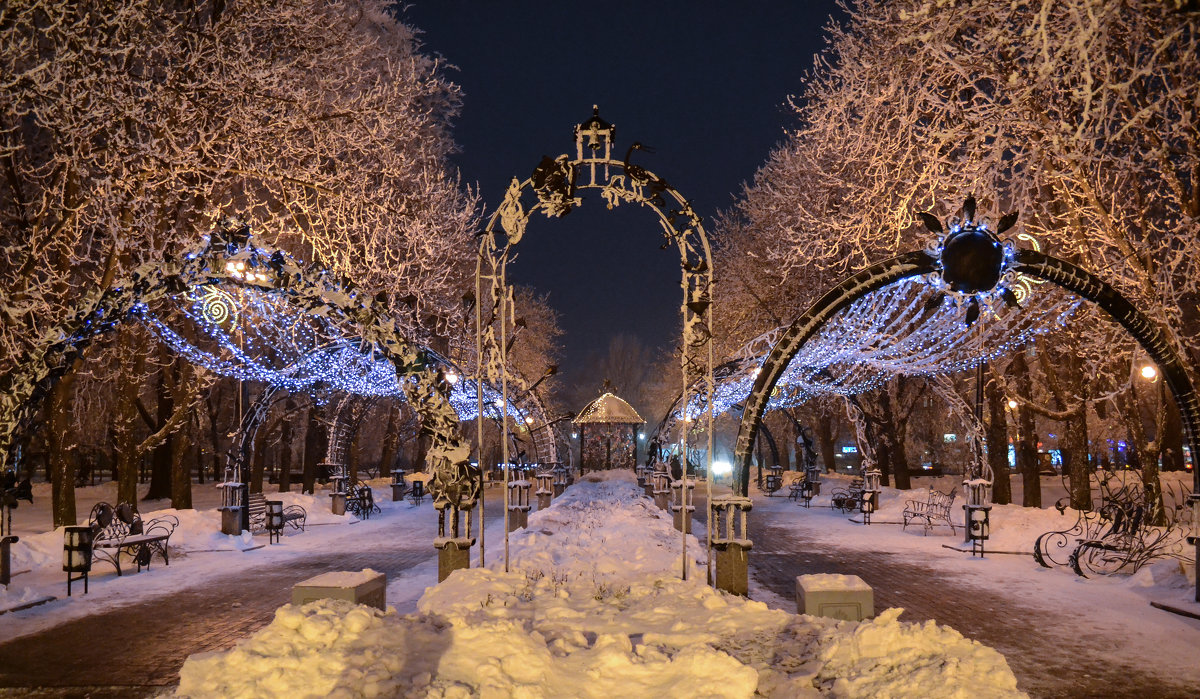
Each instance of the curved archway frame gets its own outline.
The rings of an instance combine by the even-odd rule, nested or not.
[[[1073,263],[1034,250],[1016,249],[1011,268],[1015,272],[1048,281],[1095,304],[1132,335],[1158,368],[1178,407],[1184,432],[1193,460],[1193,507],[1200,509],[1200,398],[1183,362],[1161,327],[1105,281]],[[938,272],[939,261],[924,250],[899,255],[866,268],[838,284],[793,321],[769,353],[748,397],[739,427],[735,451],[735,461],[741,492],[747,493],[751,451],[772,391],[787,367],[801,349],[835,314],[863,296],[906,278]],[[1200,585],[1198,581],[1195,598],[1200,602]],[[1199,539],[1195,544],[1200,559]]]
[[[684,405],[689,405],[689,395],[702,396],[707,407],[707,465],[711,472],[713,428],[713,367],[712,322],[713,284],[711,249],[701,219],[686,198],[658,175],[630,161],[635,150],[649,150],[635,142],[631,144],[623,162],[612,157],[615,128],[600,118],[596,107],[591,119],[575,127],[575,156],[545,157],[524,182],[514,177],[499,208],[490,217],[481,238],[476,271],[477,372],[501,385],[505,402],[508,398],[508,326],[514,322],[512,291],[505,273],[512,248],[521,241],[531,216],[539,212],[550,218],[561,218],[583,202],[576,194],[582,190],[597,190],[609,209],[629,202],[653,209],[668,240],[664,247],[674,243],[680,253],[683,297],[681,308],[683,322],[681,361]],[[687,454],[688,429],[682,429],[680,440]],[[656,432],[650,442],[661,441],[663,436]],[[687,578],[685,555],[682,576]],[[509,461],[505,443],[504,461]],[[481,426],[478,442],[483,442]]]
[[[364,344],[375,348],[395,366],[398,382],[407,400],[422,417],[422,431],[432,436],[428,459],[433,475],[430,487],[438,509],[471,510],[478,498],[479,480],[469,461],[470,447],[458,434],[458,418],[448,399],[450,386],[433,354],[404,338],[389,315],[383,299],[360,292],[347,281],[335,281],[327,270],[305,268],[280,250],[259,249],[250,243],[249,228],[214,230],[201,247],[182,256],[144,265],[127,278],[82,304],[76,315],[47,333],[42,343],[23,357],[14,370],[0,378],[0,455],[6,463],[12,456],[12,446],[17,435],[29,425],[54,386],[89,345],[145,311],[153,304],[192,288],[219,283],[284,294],[311,315],[336,317],[355,325]],[[242,262],[254,276],[234,270],[228,263]],[[438,542],[448,539],[442,531]]]

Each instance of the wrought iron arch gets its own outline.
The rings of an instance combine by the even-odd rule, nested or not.
[[[383,295],[373,297],[357,290],[346,280],[334,280],[326,270],[306,268],[280,250],[262,249],[251,244],[249,226],[223,226],[206,237],[202,246],[182,256],[144,265],[124,280],[83,303],[75,315],[49,332],[40,346],[25,354],[12,371],[0,377],[0,454],[5,462],[12,458],[12,446],[18,433],[27,428],[54,386],[89,345],[147,310],[148,306],[195,287],[224,284],[282,294],[311,315],[336,317],[355,326],[365,347],[373,347],[394,365],[399,385],[409,403],[422,416],[422,430],[433,438],[428,457],[433,477],[429,486],[439,509],[470,510],[478,498],[479,480],[469,461],[469,446],[458,434],[458,418],[448,398],[451,387],[435,357],[427,350],[406,340],[388,314]]]
[[[508,398],[507,329],[512,322],[512,290],[506,279],[507,262],[514,246],[523,238],[530,217],[539,212],[550,218],[561,218],[583,202],[577,194],[583,190],[597,190],[609,209],[627,202],[653,209],[667,239],[664,248],[674,243],[681,255],[683,335],[681,358],[685,404],[688,393],[704,396],[707,404],[708,464],[711,469],[712,449],[712,406],[713,368],[712,323],[713,283],[711,250],[701,219],[684,196],[658,175],[632,161],[636,152],[652,152],[639,142],[631,142],[622,161],[613,157],[615,127],[601,118],[595,106],[591,118],[575,127],[575,157],[564,154],[556,158],[544,157],[526,181],[513,178],[501,204],[489,219],[481,237],[476,274],[477,372],[500,385],[506,402]],[[687,430],[682,430],[681,440],[686,451]],[[482,424],[477,440],[482,444]],[[508,462],[506,441],[503,459]]]
[[[770,351],[755,381],[740,422],[735,452],[735,466],[738,470],[740,492],[747,493],[750,453],[772,391],[787,367],[800,350],[835,314],[863,296],[906,278],[938,272],[942,269],[940,261],[929,252],[917,251],[902,254],[871,266],[851,276],[833,288],[793,321]],[[1182,361],[1161,327],[1105,281],[1075,264],[1034,250],[1015,249],[1010,268],[1015,272],[1048,281],[1097,305],[1133,336],[1158,367],[1177,404],[1188,445],[1194,460],[1200,459],[1200,398]],[[1200,501],[1200,468],[1195,468],[1192,501]]]

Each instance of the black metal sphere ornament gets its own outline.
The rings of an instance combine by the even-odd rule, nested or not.
[[[975,220],[976,202],[972,195],[964,201],[962,219],[953,225],[948,222],[949,234],[935,216],[926,212],[917,213],[926,227],[942,239],[933,250],[939,262],[942,279],[949,291],[969,296],[966,320],[968,326],[973,324],[979,316],[980,298],[996,294],[1007,304],[1016,306],[1016,299],[1011,290],[1000,284],[1010,265],[1012,256],[1011,246],[1007,246],[997,236],[1013,226],[1018,218],[1015,211],[1002,217],[996,231],[992,232],[986,224]]]

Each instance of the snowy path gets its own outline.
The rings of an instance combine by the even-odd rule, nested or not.
[[[877,525],[868,530],[825,508],[804,509],[781,498],[758,498],[750,520],[753,549],[750,559],[752,580],[781,599],[772,600],[789,611],[794,610],[795,576],[808,573],[858,574],[874,587],[876,610],[903,606],[902,620],[917,622],[933,619],[1004,653],[1021,687],[1035,697],[1196,697],[1200,690],[1200,624],[1150,608],[1144,599],[1136,599],[1136,608],[1099,610],[1097,604],[1104,594],[1104,581],[1083,581],[1061,571],[1038,570],[1030,558],[996,555],[981,561],[942,548],[940,543],[959,544],[959,537],[909,535],[910,541],[897,543],[901,528]],[[1154,636],[1141,627],[1139,617],[1179,627],[1178,634]],[[1130,605],[1127,590],[1109,587],[1113,605]],[[1161,652],[1159,667],[1149,667],[1146,656]],[[1120,611],[1133,621],[1122,625]],[[1028,584],[1022,585],[1019,576],[1027,576]],[[701,497],[697,512],[705,512]]]
[[[245,555],[234,551],[210,555],[222,557],[222,574],[165,595],[73,620],[0,645],[0,688],[45,688],[35,696],[131,697],[159,694],[164,686],[177,684],[179,669],[190,654],[224,649],[271,622],[277,608],[290,602],[292,584],[329,570],[358,570],[368,567],[388,574],[390,605],[394,580],[403,573],[425,572],[431,585],[436,574],[435,552],[431,544],[431,531],[427,526],[414,532],[402,530],[355,537],[353,530],[331,542],[330,551],[315,551],[279,563],[239,568],[234,557]],[[502,534],[493,524],[503,516],[494,506],[488,513],[488,537]],[[127,580],[136,587],[137,574]]]

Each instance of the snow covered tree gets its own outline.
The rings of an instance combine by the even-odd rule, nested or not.
[[[0,313],[0,375],[12,369],[26,353],[39,351],[45,330],[100,294],[138,265],[181,253],[224,216],[235,215],[249,222],[260,239],[330,268],[374,294],[381,292],[406,307],[397,319],[416,340],[450,334],[461,326],[459,298],[469,273],[478,205],[447,168],[446,157],[453,149],[448,127],[459,106],[458,89],[444,78],[438,62],[421,54],[412,30],[397,21],[380,0],[317,2],[313,0],[107,3],[66,0],[18,0],[0,8],[0,168],[0,285],[6,290]],[[56,464],[56,523],[75,522],[65,442],[51,458]],[[71,406],[73,371],[59,383],[48,405],[50,422],[62,427]]]
[[[751,249],[784,279],[805,276],[792,303],[803,308],[841,277],[895,253],[922,247],[927,239],[912,227],[917,211],[951,212],[969,193],[980,197],[985,218],[1019,210],[1022,229],[1053,254],[1074,261],[1109,281],[1168,329],[1173,343],[1194,360],[1200,356],[1200,318],[1195,312],[1200,272],[1200,142],[1195,105],[1200,102],[1198,15],[1155,1],[1060,0],[1046,3],[925,0],[860,0],[851,4],[845,26],[830,26],[830,50],[818,59],[803,94],[793,101],[798,124],[759,172],[737,206],[736,216],[766,244]],[[1083,333],[1082,339],[1107,348],[1106,362],[1123,361],[1127,378],[1136,356],[1127,342],[1114,357],[1108,330]],[[1067,403],[1092,400],[1084,381],[1060,388]],[[1139,449],[1153,451],[1157,444],[1148,437]],[[1087,372],[1120,373],[1111,368],[1089,367]]]

